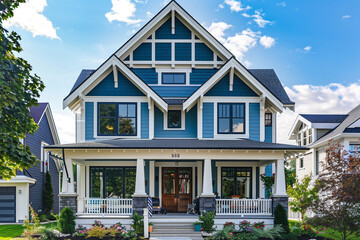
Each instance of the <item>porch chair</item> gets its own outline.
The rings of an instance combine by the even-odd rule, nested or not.
[[[187,214],[191,213],[195,214],[195,209],[196,205],[194,204],[190,204],[189,202],[187,209]]]
[[[160,205],[160,199],[157,197],[153,197],[152,200],[152,211],[153,213],[157,212],[155,213],[159,214],[161,210]]]

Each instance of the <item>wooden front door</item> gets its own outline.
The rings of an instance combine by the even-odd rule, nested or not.
[[[163,184],[162,185],[162,207],[166,208],[167,212],[186,212],[188,204],[192,202],[192,168],[177,168],[163,168],[162,179]]]

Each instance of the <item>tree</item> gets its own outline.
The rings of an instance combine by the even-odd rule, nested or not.
[[[61,233],[67,234],[71,234],[75,232],[75,217],[74,212],[68,207],[66,207],[61,210],[59,219],[58,223],[58,227]]]
[[[46,174],[45,179],[45,183],[43,191],[43,212],[48,215],[50,214],[53,208],[54,202],[54,196],[52,184],[51,180],[51,176],[49,171],[47,171]]]
[[[37,105],[37,99],[40,93],[44,88],[44,84],[37,75],[31,75],[32,66],[26,61],[14,55],[21,53],[22,49],[19,42],[21,39],[17,33],[8,31],[2,27],[4,21],[12,17],[14,9],[21,3],[25,2],[25,0],[14,0],[10,1],[1,1],[0,8],[0,178],[8,179],[16,175],[16,171],[26,169],[36,164],[38,160],[31,152],[28,146],[21,144],[20,139],[24,139],[26,134],[31,134],[35,132],[38,127],[31,117],[29,111],[29,107]]]
[[[279,204],[275,207],[274,214],[274,225],[280,225],[286,233],[290,233],[289,224],[286,210],[285,209],[281,204]]]
[[[311,182],[312,178],[311,173],[310,175],[306,175],[302,180],[297,179],[294,185],[293,186],[289,186],[287,187],[287,191],[290,197],[289,205],[292,211],[296,212],[300,212],[303,220],[304,221],[306,217],[306,213],[309,208],[311,207],[314,202],[314,201],[318,199],[318,194],[317,185],[315,182],[314,186],[311,186]]]
[[[344,150],[342,145],[338,142],[330,142],[330,146],[326,153],[325,161],[322,162],[322,170],[318,178],[319,184],[319,192],[320,198],[314,203],[313,210],[316,215],[310,222],[316,226],[324,226],[336,230],[341,233],[341,236],[344,240],[354,236],[359,237],[360,235],[360,152],[348,152]]]
[[[296,179],[296,160],[286,161],[285,174],[285,178],[287,187],[292,187],[294,183],[295,185]]]

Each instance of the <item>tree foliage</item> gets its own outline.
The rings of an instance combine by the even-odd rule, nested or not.
[[[10,32],[3,28],[3,22],[13,16],[13,12],[16,7],[26,0],[14,0],[10,1],[1,1],[0,8],[0,177],[7,179],[16,174],[16,170],[30,167],[37,163],[37,159],[30,151],[29,147],[22,145],[19,139],[23,139],[27,133],[31,134],[35,132],[38,127],[31,117],[29,111],[29,107],[37,105],[37,99],[40,93],[44,88],[44,84],[37,75],[32,75],[32,66],[22,58],[15,56],[22,51],[19,41],[21,40],[20,36],[14,31]]]
[[[290,233],[288,218],[287,213],[284,207],[280,204],[279,204],[275,207],[274,214],[274,225],[280,225],[284,231],[286,233]]]
[[[312,225],[323,226],[336,230],[341,233],[343,239],[349,239],[349,236],[360,236],[360,152],[348,152],[344,150],[342,145],[338,142],[331,143],[329,148],[326,153],[325,161],[322,162],[322,170],[318,178],[319,184],[319,192],[320,198],[314,203],[313,210],[316,215],[311,221]]]
[[[72,210],[68,207],[66,207],[61,210],[59,219],[58,224],[59,229],[61,233],[70,234],[74,233],[75,231],[75,216],[73,210]]]
[[[311,175],[307,175],[302,179],[296,179],[295,185],[294,183],[293,186],[288,186],[287,189],[287,193],[289,194],[290,198],[289,205],[292,211],[296,212],[300,212],[303,220],[306,218],[306,214],[307,210],[311,207],[314,202],[314,201],[318,199],[318,192],[317,185],[315,182],[314,186],[311,186],[312,175],[310,174]]]
[[[54,202],[54,194],[51,180],[51,176],[49,171],[47,171],[46,174],[45,179],[45,183],[43,193],[43,212],[48,215],[50,214],[53,208]]]

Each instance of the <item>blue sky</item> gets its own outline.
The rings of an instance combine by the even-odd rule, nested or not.
[[[206,27],[249,68],[274,68],[292,100],[296,101],[296,112],[285,111],[279,118],[279,122],[283,123],[278,135],[279,140],[284,142],[290,125],[296,114],[302,112],[323,113],[327,112],[340,113],[347,112],[360,103],[360,1],[356,0],[337,1],[333,0],[302,1],[228,0],[177,0],[194,18]],[[69,109],[62,110],[62,100],[69,92],[81,69],[95,69],[113,53],[156,13],[163,7],[166,1],[142,0],[61,0],[30,0],[16,12],[14,18],[9,20],[4,26],[19,33],[22,38],[21,42],[24,52],[20,55],[32,64],[34,73],[38,74],[46,84],[46,88],[39,100],[50,102],[62,142],[74,141],[73,117]]]

